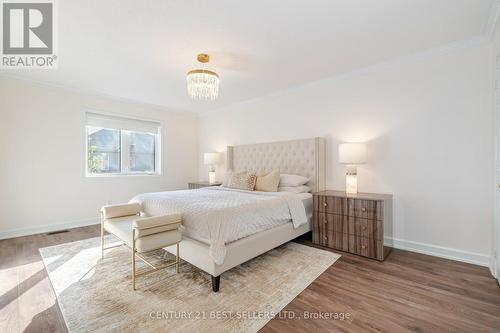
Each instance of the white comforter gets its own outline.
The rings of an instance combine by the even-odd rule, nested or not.
[[[295,228],[307,222],[306,213],[302,202],[297,195],[284,192],[263,192],[238,190],[221,187],[208,187],[196,190],[186,190],[140,194],[129,201],[141,203],[143,210],[147,215],[154,216],[174,212],[182,214],[183,222],[183,234],[206,243],[210,245],[209,252],[215,263],[222,264],[226,253],[225,244],[264,230],[272,228],[278,225],[292,222]]]

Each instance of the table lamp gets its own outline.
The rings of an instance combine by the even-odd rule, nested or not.
[[[204,165],[208,165],[209,167],[209,183],[214,185],[215,181],[215,166],[219,163],[220,159],[220,154],[218,153],[205,153],[204,156]]]
[[[338,145],[339,162],[342,164],[346,164],[346,190],[345,190],[347,194],[357,194],[357,169],[356,165],[366,163],[366,144],[362,143],[343,143]]]

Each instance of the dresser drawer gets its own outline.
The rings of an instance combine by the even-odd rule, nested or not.
[[[349,235],[345,233],[337,232],[335,232],[331,230],[327,235],[325,235],[322,241],[324,242],[323,246],[336,249],[347,252],[349,248]]]
[[[378,201],[370,200],[356,199],[348,198],[347,203],[348,215],[372,220],[383,220],[383,201]]]
[[[378,239],[378,233],[377,235],[378,227],[378,221],[363,218],[355,217],[349,217],[348,224],[348,233],[352,235],[359,236],[367,238],[373,238]]]
[[[333,232],[348,233],[348,218],[344,216],[340,215],[327,213],[317,212],[316,215],[317,216],[319,220],[319,224],[323,224],[327,229],[332,231]]]
[[[376,258],[377,256],[377,240],[370,238],[352,235],[349,235],[349,252],[363,256],[367,257]]]
[[[323,212],[333,214],[343,215],[347,214],[347,199],[338,197],[326,196],[313,196],[314,204],[314,210],[319,212]]]
[[[348,230],[348,219],[340,215],[318,212],[314,212],[313,229],[313,242],[317,244],[331,247],[336,246],[334,247],[340,246],[340,241],[336,241],[342,237],[336,234],[347,234]],[[347,244],[347,238],[345,243]]]

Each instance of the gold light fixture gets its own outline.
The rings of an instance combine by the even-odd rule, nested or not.
[[[217,73],[211,70],[205,68],[198,68],[192,70],[187,73],[187,83],[188,93],[191,98],[198,100],[202,99],[209,100],[214,100],[218,97],[219,83],[219,77]],[[202,64],[200,67],[203,67],[203,63],[204,64],[208,64],[209,60],[209,56],[206,54],[198,54],[197,58],[198,62]]]

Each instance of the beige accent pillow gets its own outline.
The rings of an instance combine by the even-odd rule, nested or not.
[[[278,187],[280,180],[280,174],[279,170],[274,170],[268,173],[260,173],[257,177],[255,188],[256,191],[272,192],[276,192],[278,191]]]
[[[252,191],[254,190],[257,177],[255,174],[249,173],[245,172],[233,173],[231,177],[230,178],[229,183],[227,187],[232,188],[245,190]]]

